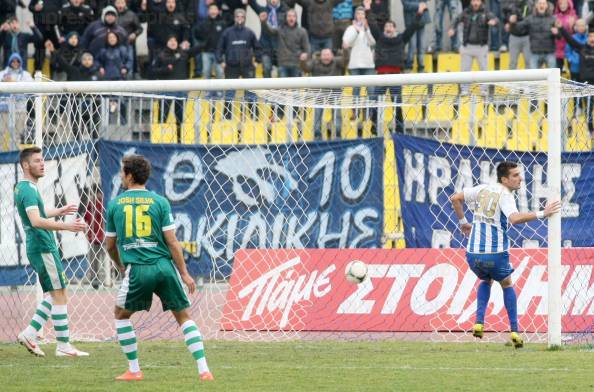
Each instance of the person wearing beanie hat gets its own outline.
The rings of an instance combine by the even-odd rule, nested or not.
[[[86,28],[81,40],[81,46],[94,55],[94,57],[97,57],[101,48],[105,47],[107,32],[112,31],[117,34],[120,42],[127,43],[128,35],[125,29],[117,23],[118,14],[116,9],[112,6],[106,6],[101,13],[101,18],[93,22]]]
[[[68,78],[66,71],[60,64],[65,63],[76,67],[80,66],[82,55],[84,51],[80,44],[79,34],[75,31],[71,31],[64,37],[65,39],[64,43],[56,51],[49,40],[46,44],[46,48],[51,54],[50,63],[52,67],[52,76],[53,80],[63,80]]]

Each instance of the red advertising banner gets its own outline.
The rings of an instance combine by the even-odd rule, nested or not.
[[[454,331],[469,330],[474,322],[478,279],[468,268],[463,249],[306,249],[286,250],[243,249],[236,253],[233,272],[220,326],[225,330],[298,330],[321,331]],[[516,288],[520,328],[527,332],[546,332],[548,299],[547,282],[547,249],[513,249],[509,257],[515,270],[512,277]],[[564,332],[590,331],[594,323],[594,248],[563,249],[562,323]],[[492,290],[486,320],[487,329],[504,331],[509,329],[501,289],[496,282]],[[359,285],[346,282],[343,269],[351,260],[361,260],[369,265],[368,278]]]

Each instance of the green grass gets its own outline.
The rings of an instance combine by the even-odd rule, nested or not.
[[[53,354],[53,345],[44,346],[47,358],[36,358],[27,353],[25,349],[15,344],[0,344],[0,390],[4,392],[13,391],[204,391],[467,391],[553,391],[557,392],[594,390],[594,352],[573,347],[558,351],[548,351],[544,345],[530,345],[518,351],[500,344],[476,343],[434,343],[389,341],[355,342],[322,341],[318,342],[250,343],[223,341],[206,341],[207,357],[216,381],[208,383],[198,381],[195,364],[182,342],[141,341],[139,353],[141,366],[145,374],[145,381],[133,383],[114,382],[113,378],[125,370],[127,364],[116,343],[78,344],[79,348],[89,351],[92,355],[87,358],[56,358]]]

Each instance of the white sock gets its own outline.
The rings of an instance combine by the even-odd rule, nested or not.
[[[201,334],[193,320],[189,320],[180,326],[184,335],[184,339],[187,346],[192,355],[197,362],[198,371],[201,374],[209,371],[204,352],[204,347]]]
[[[115,323],[118,340],[122,349],[128,360],[129,366],[129,371],[135,373],[140,371],[139,361],[137,355],[137,342],[134,330],[131,322],[128,318],[123,320],[116,320]]]

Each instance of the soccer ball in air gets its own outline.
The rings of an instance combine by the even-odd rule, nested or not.
[[[352,283],[360,283],[364,281],[367,276],[368,269],[367,265],[363,262],[359,260],[353,260],[348,263],[345,269],[345,276],[347,280]]]

